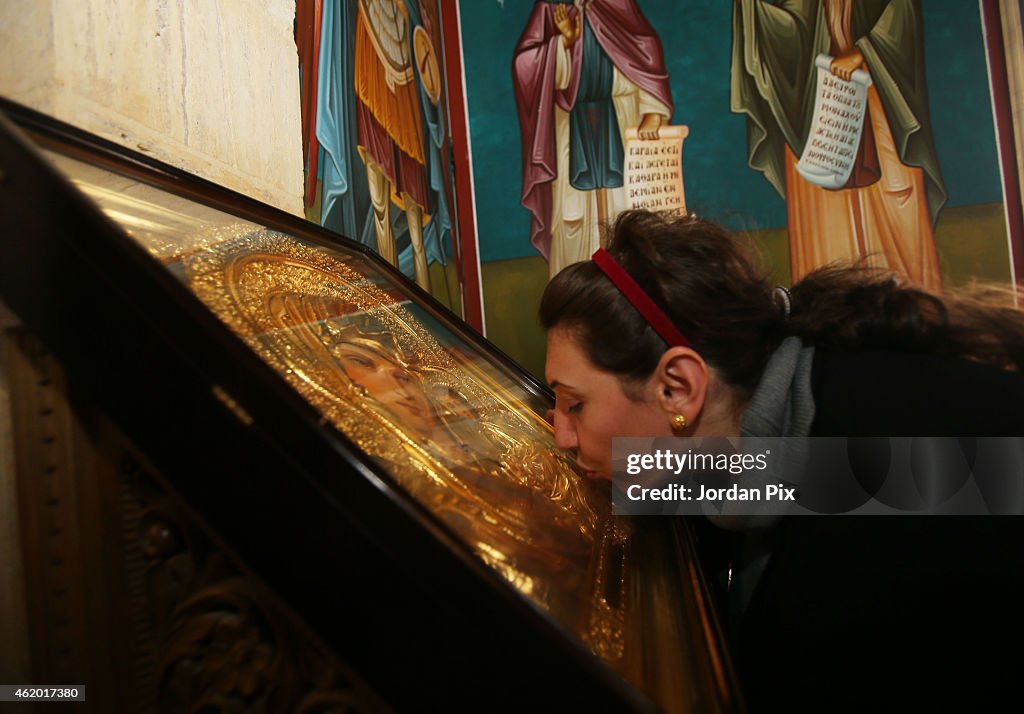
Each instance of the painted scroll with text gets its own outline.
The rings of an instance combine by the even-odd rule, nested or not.
[[[830,68],[833,58],[820,53],[816,60],[817,73],[815,102],[811,127],[800,159],[796,167],[801,176],[811,183],[830,189],[839,189],[847,183],[855,161],[867,112],[867,92],[871,82],[869,73],[859,69],[853,72],[851,80],[844,80],[832,74]]]
[[[682,169],[682,145],[689,132],[686,125],[660,127],[658,139],[643,139],[638,137],[636,129],[629,129],[626,134],[627,142],[625,149],[625,180],[628,207],[635,209],[641,208],[656,211],[686,211]]]

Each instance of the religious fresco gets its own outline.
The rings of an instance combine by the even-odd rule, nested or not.
[[[436,0],[299,0],[296,5],[296,34],[301,78],[302,136],[306,174],[305,199],[307,218],[371,247],[420,286],[436,295],[459,313],[459,286],[432,284],[432,280],[459,280],[459,252],[451,218],[452,196],[449,129],[446,115],[439,10]],[[447,266],[454,260],[454,271],[431,270],[431,265]]]
[[[926,73],[922,11],[919,3],[869,0],[840,0],[817,3],[771,3],[760,0],[740,0],[734,7],[731,76],[731,110],[747,116],[748,165],[762,174],[786,201],[791,277],[794,281],[821,266],[838,261],[866,259],[930,290],[942,290],[942,279],[932,225],[948,198],[933,135]],[[841,181],[829,182],[832,172],[812,173],[801,169],[810,159],[823,167],[844,169]]]
[[[513,88],[519,122],[522,159],[522,204],[531,214],[530,241],[547,260],[552,276],[568,265],[589,258],[601,244],[601,230],[624,209],[638,205],[629,199],[650,195],[661,209],[670,209],[660,195],[661,175],[669,161],[679,168],[681,146],[663,153],[660,146],[642,145],[646,140],[658,140],[673,114],[672,94],[660,39],[634,0],[575,2],[563,0],[536,2],[512,55]],[[636,186],[626,184],[628,165],[647,162],[649,170]],[[685,211],[682,200],[670,207]],[[676,182],[682,192],[681,168]]]
[[[600,13],[616,11],[633,18],[638,34],[660,50],[668,91],[664,124],[688,127],[684,159],[685,209],[749,234],[762,245],[777,281],[787,285],[808,270],[831,260],[865,256],[933,289],[950,289],[974,280],[1011,282],[1019,226],[1010,217],[1018,198],[1005,199],[1000,153],[1013,158],[1017,152],[1000,137],[993,108],[1006,98],[1006,89],[990,82],[986,14],[992,5],[997,21],[1006,11],[997,0],[969,3],[952,0],[918,2],[783,0],[678,3],[666,0],[543,2],[528,0],[485,0],[442,4],[459,12],[458,47],[446,36],[445,52],[459,52],[465,72],[464,100],[468,118],[474,202],[471,217],[478,237],[488,334],[509,352],[538,371],[542,362],[542,334],[517,327],[530,320],[551,270],[537,216],[550,209],[528,199],[531,172],[523,168],[546,148],[524,158],[523,145],[545,138],[547,129],[539,120],[532,139],[522,125],[524,74],[516,69],[530,31],[540,29],[539,38],[564,37],[554,14],[591,16],[596,42],[614,67],[618,50],[600,42]],[[830,189],[815,185],[796,173],[813,115],[818,54],[851,63],[871,80],[862,119],[866,139],[848,186]],[[586,44],[585,22],[572,45]],[[547,95],[531,93],[535,103]],[[793,176],[787,186],[787,164]]]
[[[586,259],[601,242],[601,227],[631,205],[693,212],[749,234],[762,246],[775,280],[786,285],[826,262],[863,258],[934,290],[948,289],[974,281],[1013,282],[1021,270],[1020,175],[1005,74],[1001,84],[990,68],[996,45],[991,26],[1004,26],[1011,86],[1019,86],[1019,0],[982,0],[981,5],[953,0],[739,0],[717,3],[681,3],[664,0],[300,0],[297,6],[297,40],[302,70],[308,213],[325,226],[373,247],[449,305],[534,374],[542,374],[543,337],[533,317],[543,286],[553,273],[575,260]],[[851,113],[854,147],[836,145],[848,172],[840,186],[807,180],[805,148],[839,139],[815,117],[823,63],[830,82],[846,87],[862,77],[863,106]],[[631,177],[630,146],[653,154],[656,142],[677,141]],[[636,180],[658,185],[647,194],[678,186],[677,197],[636,203]]]

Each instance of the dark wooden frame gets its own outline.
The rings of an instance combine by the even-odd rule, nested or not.
[[[391,477],[336,430],[322,425],[320,415],[190,293],[41,158],[23,130],[37,143],[305,239],[358,251],[407,288],[419,305],[467,342],[492,356],[522,388],[551,399],[547,390],[434,300],[368,250],[309,223],[3,100],[0,109],[22,128],[0,116],[0,296],[60,360],[75,388],[102,408],[167,484],[250,570],[275,591],[335,653],[398,710],[531,709],[655,711],[654,705],[490,570],[452,532],[397,488]],[[724,711],[740,706],[711,603],[682,526],[673,526],[688,591],[694,593],[693,637],[709,643],[708,689]]]

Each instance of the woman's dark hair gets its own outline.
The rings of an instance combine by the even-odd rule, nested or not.
[[[783,338],[794,334],[809,343],[842,348],[895,349],[957,355],[1019,370],[1024,363],[1024,313],[1011,305],[992,304],[992,294],[949,300],[900,283],[890,272],[862,266],[826,267],[809,274],[791,288],[791,313],[786,320],[779,296],[761,266],[760,256],[751,243],[712,222],[688,216],[629,211],[620,215],[612,230],[607,250],[673,321],[697,352],[732,386],[751,392],[758,382],[768,358]],[[618,375],[626,383],[648,378],[667,346],[592,260],[571,265],[555,276],[544,291],[538,315],[544,328],[567,328],[595,365]]]

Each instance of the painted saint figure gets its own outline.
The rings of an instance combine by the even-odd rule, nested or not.
[[[636,127],[641,138],[655,138],[674,110],[660,39],[634,0],[539,0],[535,5],[513,56],[513,80],[521,133],[523,183],[521,201],[531,214],[531,242],[549,262],[550,276],[576,261],[588,259],[599,246],[599,228],[627,207],[623,179],[625,132]]]
[[[395,266],[399,263],[390,214],[392,202],[405,211],[412,248],[416,281],[422,287],[430,289],[423,235],[425,207],[430,205],[419,91],[416,79],[411,25],[404,0],[359,0],[355,36],[355,86],[357,101],[358,149],[366,167],[378,252]]]
[[[867,258],[868,263],[889,269],[930,290],[942,289],[939,259],[934,237],[934,223],[947,197],[932,135],[924,63],[921,5],[915,0],[736,0],[733,16],[733,50],[731,74],[731,111],[748,115],[748,160],[787,201],[791,278],[795,282],[813,269],[834,261]],[[831,73],[847,81],[857,68],[869,72],[868,111],[854,168],[845,187],[833,190],[816,186],[799,175],[795,167],[807,139],[814,104],[815,58],[820,54],[832,56]]]
[[[443,113],[440,58],[440,27],[436,0],[298,0],[296,7],[296,43],[299,50],[302,85],[303,154],[306,167],[305,197],[308,217],[337,232],[371,246],[423,287],[429,288],[428,263],[446,264],[452,252],[449,206],[448,135]]]

